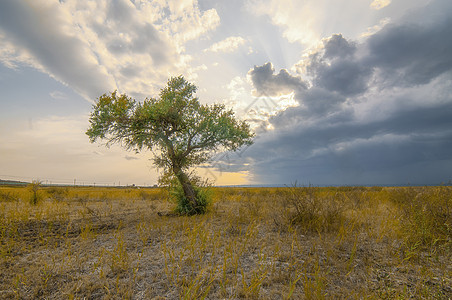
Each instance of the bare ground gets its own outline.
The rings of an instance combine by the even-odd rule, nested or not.
[[[56,197],[57,192],[41,190],[42,200],[35,207],[19,196],[11,201],[0,202],[0,242],[0,299],[196,299],[283,299],[362,298],[377,299],[399,298],[422,299],[450,299],[452,294],[451,225],[451,189],[439,190],[427,188],[410,191],[400,189],[315,189],[229,189],[214,189],[214,202],[209,212],[203,216],[183,217],[169,214],[171,206],[159,189],[139,194],[103,191],[101,196],[94,196],[93,192],[68,191],[61,197]],[[439,212],[435,217],[445,224],[444,228],[429,219],[416,219],[416,210],[410,211],[419,197],[436,205],[417,207],[427,215],[432,206]]]

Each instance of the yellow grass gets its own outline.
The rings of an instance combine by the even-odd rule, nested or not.
[[[165,191],[158,189],[136,189],[73,187],[40,187],[37,192],[37,205],[32,203],[33,190],[26,187],[0,187],[0,299],[149,299],[258,299],[328,299],[332,298],[371,299],[390,298],[449,299],[452,294],[451,240],[452,232],[452,187],[353,188],[213,188],[213,205],[206,215],[187,217],[173,216]]]

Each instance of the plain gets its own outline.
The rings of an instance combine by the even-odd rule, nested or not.
[[[174,215],[166,190],[154,188],[48,187],[32,185],[28,187],[0,187],[0,299],[188,299],[327,299],[331,298],[364,299],[450,299],[452,292],[452,188],[444,186],[436,187],[359,187],[211,188],[212,203],[207,214],[188,217]]]

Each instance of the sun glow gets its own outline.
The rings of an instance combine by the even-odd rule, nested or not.
[[[241,185],[250,184],[249,175],[249,171],[233,172],[224,172],[216,170],[208,169],[207,173],[203,175],[201,170],[200,175],[202,174],[202,177],[208,178],[210,182],[217,186]]]
[[[296,107],[300,105],[299,102],[294,99],[295,93],[293,92],[287,95],[273,96],[267,96],[255,97],[253,102],[250,104],[246,110],[246,119],[250,121],[251,126],[255,128],[259,126],[263,123],[268,123],[268,121],[271,117],[276,115],[290,107]],[[267,125],[266,128],[268,129],[272,129],[272,127]]]

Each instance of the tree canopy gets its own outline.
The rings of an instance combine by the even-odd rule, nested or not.
[[[165,88],[161,89],[158,98],[146,98],[143,102],[139,102],[125,95],[115,92],[100,96],[94,106],[89,120],[90,126],[86,133],[92,142],[99,140],[105,140],[107,145],[118,143],[128,150],[134,150],[138,152],[144,149],[155,150],[154,164],[168,172],[172,172],[184,188],[185,195],[192,201],[196,202],[196,196],[186,173],[189,168],[200,164],[209,160],[216,151],[234,151],[244,145],[252,145],[254,134],[247,123],[236,119],[233,111],[220,104],[207,105],[201,104],[195,95],[197,87],[185,80],[183,76],[170,78]]]

